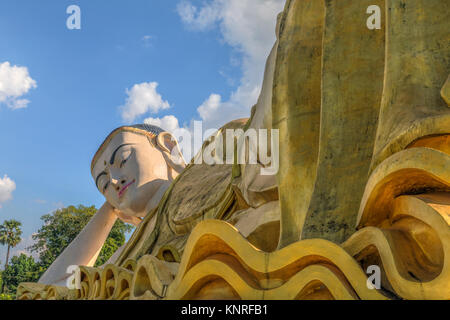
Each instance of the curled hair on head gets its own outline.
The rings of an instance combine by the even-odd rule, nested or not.
[[[161,128],[153,125],[143,123],[145,124],[139,124],[128,126],[130,127],[139,129],[144,130],[155,135],[156,136],[157,136],[161,133],[166,131]]]

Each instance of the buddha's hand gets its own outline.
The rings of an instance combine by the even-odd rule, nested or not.
[[[133,216],[130,216],[123,213],[117,209],[114,209],[114,213],[115,213],[117,217],[125,223],[131,224],[137,226],[142,222],[141,218]]]

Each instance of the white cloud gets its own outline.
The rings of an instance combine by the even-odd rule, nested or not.
[[[194,30],[205,30],[213,27],[216,21],[220,19],[220,11],[221,7],[217,0],[199,9],[188,1],[180,1],[177,6],[177,10],[183,22],[190,28]]]
[[[12,180],[5,174],[2,179],[1,177],[0,180],[0,208],[2,207],[1,204],[7,201],[12,199],[12,194],[13,192],[16,188],[16,183]]]
[[[125,105],[121,107],[122,115],[123,120],[129,123],[133,122],[137,117],[142,115],[148,112],[155,113],[161,110],[170,108],[170,104],[166,101],[163,100],[161,95],[157,92],[158,82],[143,82],[145,83],[136,84],[130,89],[132,90],[127,89],[126,92],[128,96]]]
[[[216,113],[221,103],[221,96],[218,94],[211,94],[209,98],[200,105],[197,110],[199,114],[202,119],[209,119],[214,115],[212,114]]]
[[[172,115],[167,115],[169,116],[165,116],[162,118],[152,118],[150,117],[144,120],[144,123],[157,126],[169,132],[172,132],[180,128],[178,119],[176,117]]]
[[[15,189],[16,189],[16,185],[14,181],[12,180],[5,174],[3,178],[0,178],[0,209],[1,207],[1,203],[3,203],[11,199],[12,199],[12,194]]]
[[[26,67],[11,66],[9,62],[0,63],[0,103],[4,103],[9,108],[14,110],[24,108],[26,108],[30,101],[26,99],[18,99],[27,93],[31,88],[37,88],[36,81],[31,78]]]
[[[177,9],[183,23],[191,30],[205,31],[215,26],[219,26],[224,41],[240,54],[241,60],[239,64],[242,69],[242,76],[239,87],[234,91],[228,101],[222,101],[213,93],[198,109],[199,114],[203,121],[205,127],[219,127],[231,120],[243,117],[249,117],[251,108],[256,103],[261,87],[265,62],[275,39],[276,15],[283,10],[285,0],[211,0],[200,8],[194,6],[191,2],[183,0],[178,5]],[[237,65],[236,61],[230,61],[231,65]],[[230,60],[236,60],[235,56],[231,56]],[[213,104],[219,100],[219,105]]]
[[[144,120],[144,123],[154,125],[159,127],[173,134],[178,141],[184,137],[190,137],[193,133],[193,129],[185,126],[180,127],[178,119],[172,115],[168,115],[161,118],[153,118],[149,117]]]

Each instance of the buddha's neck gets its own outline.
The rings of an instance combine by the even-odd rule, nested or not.
[[[156,191],[147,204],[145,210],[145,214],[147,214],[156,208],[159,204],[162,198],[172,182],[170,181],[165,181],[161,183],[161,184],[157,191]]]

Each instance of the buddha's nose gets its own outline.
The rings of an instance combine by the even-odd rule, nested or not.
[[[110,173],[110,180],[111,182],[117,190],[120,188],[120,182],[124,180],[121,176],[120,178],[119,172],[116,172],[116,170],[111,170]]]
[[[111,179],[111,181],[113,184],[119,186],[117,185],[122,185],[122,186],[126,184],[127,180],[124,178],[123,178],[119,180],[120,179],[113,179],[115,178]]]
[[[117,191],[119,191],[121,187],[122,187],[126,184],[127,180],[123,178],[119,179],[111,178],[111,182],[116,190]]]

